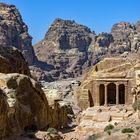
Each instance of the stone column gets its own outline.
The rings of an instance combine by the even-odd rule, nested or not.
[[[116,105],[120,104],[119,103],[119,85],[120,84],[116,83]]]
[[[106,107],[107,105],[107,104],[108,100],[107,102],[108,97],[107,94],[108,96],[107,91],[107,84],[103,85],[105,86],[105,101],[104,102]]]
[[[125,104],[128,104],[128,86],[126,82],[125,87]]]
[[[99,100],[100,96],[100,90],[99,92],[100,89],[99,88],[100,84],[98,82],[96,85],[96,105],[99,106],[100,106],[100,98]]]

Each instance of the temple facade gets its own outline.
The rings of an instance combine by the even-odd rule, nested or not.
[[[140,65],[134,65],[128,60],[124,58],[105,58],[105,59],[101,61],[97,64],[86,74],[84,79],[78,91],[77,96],[79,106],[83,109],[86,109],[87,107],[98,106],[109,106],[123,104],[132,104],[132,100],[131,89],[137,84],[135,83],[140,81],[139,79],[138,81],[140,74]]]

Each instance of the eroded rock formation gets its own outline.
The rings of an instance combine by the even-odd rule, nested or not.
[[[90,31],[90,29],[82,25],[78,24],[73,21],[68,20],[56,19],[50,27],[43,40],[34,46],[35,51],[37,56],[40,61],[46,62],[50,65],[51,69],[47,71],[52,75],[53,80],[54,79],[65,78],[70,77],[74,77],[79,75],[82,74],[83,70],[87,68],[90,64],[90,59],[88,59],[88,47],[90,44],[92,40],[92,38],[95,38],[95,33]]]
[[[30,76],[30,71],[28,67],[27,63],[24,58],[20,51],[18,49],[11,47],[4,47],[0,46],[0,73],[19,73],[24,74]]]
[[[0,103],[0,114],[1,118],[0,120],[1,124],[0,129],[0,136],[13,135],[17,134],[18,135],[23,133],[29,130],[33,130],[45,128],[49,123],[49,107],[47,99],[40,86],[37,82],[27,76],[15,73],[16,74],[2,74],[1,72],[0,77],[0,90],[1,94]]]
[[[33,64],[36,60],[36,56],[35,56],[31,41],[32,41],[32,37],[28,34],[28,28],[26,24],[24,23],[20,14],[16,7],[14,5],[10,5],[2,3],[0,3],[0,46],[4,47],[11,46],[18,48],[21,51],[25,58],[28,62],[29,65]]]
[[[69,102],[63,100],[63,93],[62,95],[60,91],[59,93],[56,89],[48,89],[50,90],[43,88],[43,90],[48,100],[48,101],[50,108],[50,120],[51,122],[49,126],[55,128],[67,128],[68,126],[72,121],[72,119],[74,116],[73,110]]]

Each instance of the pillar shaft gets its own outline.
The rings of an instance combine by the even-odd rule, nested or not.
[[[120,104],[119,103],[119,84],[116,84],[116,105]]]
[[[99,99],[100,93],[99,89],[100,91],[99,87],[99,83],[96,83],[95,90],[96,95],[95,93],[96,102],[95,100],[95,105],[98,106],[100,105],[100,100]]]
[[[125,104],[128,104],[128,87],[126,83],[125,88]]]
[[[107,85],[105,85],[105,101],[104,102],[106,107],[107,105],[107,101],[108,103],[107,98],[108,100],[107,89]]]

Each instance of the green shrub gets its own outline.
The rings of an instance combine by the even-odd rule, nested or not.
[[[47,132],[51,134],[57,134],[58,133],[56,129],[54,128],[48,128]]]
[[[134,133],[134,130],[131,128],[124,128],[122,131],[122,133]]]
[[[136,100],[133,104],[132,106],[135,111],[138,110],[140,110],[140,100]]]
[[[136,126],[136,129],[139,130],[140,130],[140,126]]]
[[[112,130],[114,127],[112,124],[107,125],[104,129],[104,131]]]

